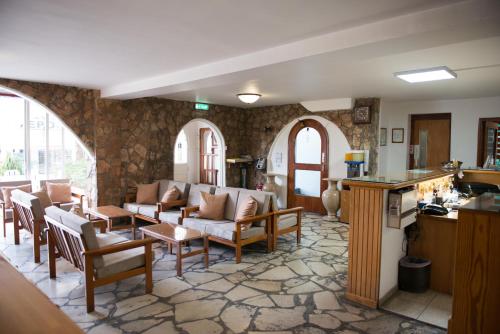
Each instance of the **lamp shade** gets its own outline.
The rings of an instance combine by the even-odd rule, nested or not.
[[[255,103],[261,96],[260,94],[250,93],[243,93],[241,94],[237,94],[238,98],[243,102],[249,104]]]

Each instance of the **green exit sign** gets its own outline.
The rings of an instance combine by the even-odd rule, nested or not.
[[[209,105],[204,103],[196,103],[195,105],[195,109],[198,110],[209,110]]]

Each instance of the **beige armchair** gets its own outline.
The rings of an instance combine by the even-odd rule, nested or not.
[[[151,293],[153,285],[152,280],[152,263],[153,259],[152,244],[152,239],[136,240],[131,241],[114,233],[106,233],[96,234],[94,225],[89,221],[79,216],[53,206],[46,209],[45,220],[48,226],[48,242],[49,270],[51,279],[56,277],[56,258],[62,257],[71,263],[79,270],[84,273],[85,277],[87,312],[92,312],[95,306],[94,301],[94,288],[137,275],[145,274],[145,293]]]
[[[2,216],[1,218],[3,226],[3,231],[4,239],[6,236],[6,228],[8,223],[12,223],[14,220],[14,212],[12,207],[6,205],[6,200],[3,196],[3,192],[0,190],[0,211]],[[12,181],[0,182],[0,188],[5,187],[17,187],[26,185],[30,186],[30,191],[32,190],[31,187],[32,184],[30,180],[20,180],[18,181]]]

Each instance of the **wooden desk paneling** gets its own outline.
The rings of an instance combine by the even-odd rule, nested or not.
[[[500,297],[500,213],[468,210],[459,210],[457,229],[457,244],[454,288],[453,293],[453,300],[452,317],[449,323],[449,333],[456,334],[499,334]]]
[[[431,270],[431,277],[430,288],[436,291],[452,295],[455,257],[456,241],[457,213],[453,212],[446,216],[417,215],[418,236],[416,240],[411,239],[409,245],[409,255],[428,259],[432,261]]]
[[[341,191],[341,210],[340,221],[344,223],[349,223],[349,208],[350,202],[349,198],[350,194],[350,190],[345,189]]]
[[[383,205],[383,189],[371,188],[362,188],[351,186],[350,197],[349,259],[348,268],[348,289],[346,293],[346,297],[351,300],[365,305],[374,308],[378,306],[380,278],[381,236]]]
[[[0,333],[23,334],[27,333],[34,334],[40,333],[63,334],[84,333],[75,323],[54,304],[37,288],[12,267],[4,258],[0,256]]]

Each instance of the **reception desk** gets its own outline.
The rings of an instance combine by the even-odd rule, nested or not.
[[[403,247],[405,236],[403,228],[393,228],[388,226],[388,200],[390,192],[412,187],[423,182],[454,175],[461,171],[455,170],[429,170],[407,171],[398,175],[349,178],[342,181],[344,187],[349,188],[349,250],[347,299],[370,307],[376,308],[394,293],[398,287],[398,262],[406,253]],[[464,178],[467,182],[486,182],[500,185],[500,171],[463,170]],[[453,274],[449,273],[441,278],[441,290],[449,291]],[[449,271],[454,271],[452,266]]]

